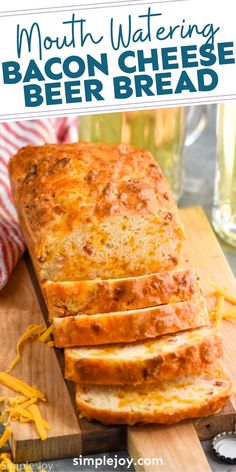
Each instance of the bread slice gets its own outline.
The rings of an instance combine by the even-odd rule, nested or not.
[[[188,301],[148,308],[148,309],[131,310],[106,314],[69,316],[62,318],[53,318],[53,328],[55,347],[69,347],[85,345],[90,345],[109,344],[121,342],[130,342],[142,339],[156,337],[160,335],[166,334],[207,325],[209,321],[205,300],[203,297]]]
[[[77,384],[76,391],[76,403],[80,411],[81,415],[89,419],[95,419],[106,424],[127,424],[131,425],[139,422],[148,423],[156,423],[169,424],[176,423],[184,419],[209,416],[218,412],[225,404],[230,397],[231,387],[231,383],[223,371],[219,366],[212,367],[195,376],[186,376],[176,381],[166,382],[161,385],[155,383],[151,384],[145,384],[138,386],[113,386],[85,385]]]
[[[88,314],[105,313],[128,310],[133,309],[146,308],[163,304],[174,303],[191,299],[200,295],[201,291],[199,286],[198,275],[195,269],[180,268],[175,270],[159,273],[135,277],[119,279],[76,281],[57,282],[45,281],[42,286],[48,309],[49,314],[49,318],[73,315],[80,313]]]
[[[222,354],[222,347],[220,338],[214,329],[204,327],[195,330],[191,330],[175,334],[163,336],[155,339],[131,344],[127,344],[92,347],[65,349],[65,378],[78,383],[111,385],[128,384],[140,384],[146,382],[162,382],[198,372],[217,360]]]
[[[32,257],[39,280],[64,281],[116,278],[142,275],[172,269],[178,263],[184,235],[176,204],[170,192],[169,185],[159,166],[149,152],[124,144],[115,145],[77,142],[73,144],[48,144],[38,147],[28,146],[20,150],[10,161],[9,170],[14,199],[18,212],[24,237]]]

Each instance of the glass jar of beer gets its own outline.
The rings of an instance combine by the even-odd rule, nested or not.
[[[123,143],[128,143],[150,151],[158,162],[170,183],[172,191],[178,200],[182,194],[184,169],[183,162],[183,151],[184,145],[190,145],[195,141],[201,132],[205,125],[207,116],[207,107],[179,107],[175,108],[150,109],[139,111],[130,111],[102,114],[81,116],[79,120],[79,139],[82,141],[94,142]],[[187,124],[188,120],[197,122],[190,133],[187,128]],[[196,113],[198,116],[196,120]]]
[[[216,126],[217,142],[216,170],[215,189],[212,219],[213,225],[216,231],[225,241],[234,246],[236,246],[236,101],[228,101],[224,103],[218,104],[217,115],[217,128]]]

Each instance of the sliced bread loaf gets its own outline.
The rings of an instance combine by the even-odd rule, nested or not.
[[[80,142],[72,144],[48,144],[38,147],[28,146],[21,149],[10,161],[9,170],[13,193],[24,237],[34,263],[39,280],[66,281],[115,278],[141,275],[171,269],[178,263],[184,235],[176,205],[170,191],[169,185],[159,166],[149,152],[124,144],[119,145]]]
[[[204,327],[197,329],[164,336],[151,340],[129,344],[118,344],[106,346],[73,348],[69,349],[65,349],[65,378],[78,383],[111,385],[128,384],[140,384],[144,382],[151,382],[155,381],[159,383],[186,375],[192,374],[198,372],[217,360],[222,354],[221,340],[214,329]]]
[[[154,383],[148,384],[146,383],[139,386],[113,386],[85,385],[77,384],[76,398],[76,402],[81,414],[89,419],[95,419],[106,424],[134,424],[138,422],[170,424],[178,422],[185,419],[208,416],[216,413],[222,408],[230,396],[231,388],[231,382],[219,366],[212,367],[195,376],[185,376],[178,380],[170,382],[166,382],[161,385]]]
[[[200,290],[197,272],[193,269],[182,268],[171,271],[135,277],[116,279],[101,280],[73,281],[60,282],[46,281],[42,284],[42,288],[47,304],[49,314],[49,318],[64,316],[75,315],[79,313],[90,314],[115,312],[141,308],[145,308],[162,304],[174,303],[187,300],[200,295]]]
[[[200,327],[208,324],[209,319],[206,307],[205,299],[202,297],[187,301],[143,309],[93,315],[84,315],[70,316],[62,318],[53,318],[53,329],[55,346],[60,347],[67,347],[89,345],[109,344],[121,342],[131,342],[141,339],[157,337],[164,334],[173,333],[178,331]]]

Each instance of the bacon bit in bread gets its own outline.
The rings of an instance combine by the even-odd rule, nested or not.
[[[223,311],[224,297],[220,295],[216,303],[215,312],[215,321],[214,325],[217,330],[219,330],[221,326]]]
[[[7,426],[4,431],[0,438],[0,449],[4,447],[12,433],[12,429],[8,426]]]
[[[24,395],[28,398],[32,398],[36,397],[42,401],[46,401],[45,395],[35,387],[29,385],[21,380],[14,377],[10,375],[5,372],[0,372],[0,384],[4,385],[14,391],[18,393],[22,393]]]

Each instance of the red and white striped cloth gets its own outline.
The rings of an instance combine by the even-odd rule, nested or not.
[[[78,140],[77,121],[76,117],[67,117],[65,118],[53,118],[42,120],[36,120],[20,122],[0,123],[0,289],[5,285],[8,280],[11,273],[17,262],[22,255],[25,247],[22,238],[12,198],[7,168],[7,164],[11,156],[15,154],[19,148],[28,144],[41,145],[45,143],[74,142]]]

